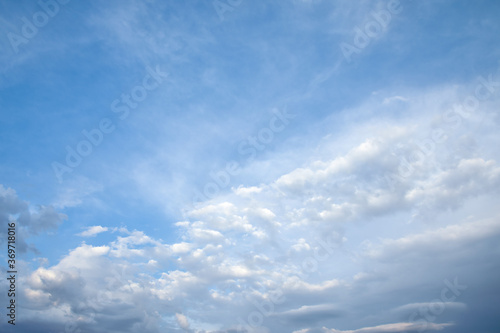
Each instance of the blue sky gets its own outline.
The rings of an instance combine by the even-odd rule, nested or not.
[[[6,332],[225,332],[363,333],[406,332],[497,332],[500,214],[497,207],[500,172],[498,146],[500,74],[499,2],[495,1],[341,1],[312,0],[266,1],[81,1],[43,0],[38,1],[5,1],[0,4],[0,158],[0,244],[6,249],[7,222],[17,221],[18,305],[16,327],[8,324],[3,310],[0,326]],[[6,276],[6,250],[1,251],[2,276]],[[0,279],[1,290],[9,289],[5,278]],[[9,301],[2,290],[1,303]]]

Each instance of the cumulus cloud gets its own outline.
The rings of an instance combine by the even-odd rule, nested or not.
[[[469,270],[497,275],[487,261],[499,251],[495,241],[500,233],[498,213],[494,206],[482,217],[483,206],[467,206],[479,199],[494,200],[498,192],[500,173],[496,154],[482,154],[474,144],[464,148],[461,141],[448,141],[446,147],[435,144],[433,153],[425,154],[419,147],[429,123],[418,118],[396,124],[385,124],[382,130],[369,126],[355,133],[345,149],[338,149],[339,138],[326,135],[309,155],[301,151],[294,162],[264,182],[251,185],[241,185],[186,210],[182,220],[175,223],[176,233],[167,242],[151,232],[121,228],[111,241],[97,245],[83,243],[71,250],[58,263],[37,268],[25,279],[27,287],[23,294],[29,305],[28,318],[47,315],[62,326],[68,321],[81,328],[101,332],[154,332],[158,331],[225,332],[245,331],[250,332],[345,333],[408,332],[419,329],[403,317],[409,312],[434,305],[435,290],[450,273],[467,278]],[[37,233],[57,225],[63,217],[50,208],[42,208],[28,219],[22,216],[31,210],[13,192],[2,188],[2,208],[7,214],[22,214],[17,218]],[[430,330],[445,330],[451,326],[446,315],[427,325]],[[447,309],[465,311],[471,308],[467,299],[446,303]],[[77,235],[91,237],[110,229],[96,224]],[[471,283],[480,288],[482,278],[474,277]],[[411,215],[417,207],[421,218],[413,220]],[[410,159],[419,151],[420,160]],[[449,147],[454,145],[458,148],[450,152]],[[460,249],[468,249],[466,257]],[[406,104],[414,103],[411,97]]]
[[[90,226],[92,227],[88,227],[87,230],[84,231],[78,234],[79,236],[84,237],[91,237],[95,236],[100,233],[108,231],[108,229],[107,227],[97,226]]]
[[[53,206],[46,206],[40,205],[36,207],[29,206],[29,203],[19,198],[14,190],[10,188],[6,188],[0,184],[0,223],[3,227],[0,231],[0,244],[3,244],[7,238],[7,224],[10,222],[16,222],[17,234],[16,242],[18,251],[22,253],[30,249],[37,251],[34,247],[27,244],[27,238],[57,228],[68,216],[56,211]]]
[[[408,139],[412,131],[399,126],[385,135],[364,139],[344,154],[330,159],[318,159],[280,175],[270,182],[246,188],[241,187],[201,204],[187,212],[184,220],[176,223],[179,239],[169,243],[148,235],[142,231],[122,228],[114,240],[100,246],[83,244],[72,250],[56,265],[36,269],[27,280],[28,287],[24,295],[35,312],[54,311],[62,316],[66,313],[83,328],[98,324],[103,332],[145,330],[156,325],[196,332],[208,332],[207,328],[225,322],[226,333],[237,327],[239,318],[245,323],[241,329],[250,332],[281,327],[305,329],[296,332],[362,333],[367,332],[407,332],[415,329],[414,324],[396,321],[401,314],[424,302],[397,300],[391,297],[390,311],[379,313],[379,322],[368,321],[364,328],[352,330],[316,329],[323,322],[334,328],[333,320],[347,321],[356,313],[355,307],[365,307],[386,296],[387,291],[396,285],[403,289],[412,286],[407,276],[401,273],[407,255],[418,253],[420,262],[424,262],[429,254],[452,258],[448,250],[492,239],[500,233],[498,218],[465,219],[420,229],[391,218],[396,213],[409,213],[416,205],[437,213],[443,206],[457,209],[471,198],[494,194],[499,180],[499,169],[493,159],[465,158],[450,161],[445,154],[431,157],[443,162],[438,170],[422,165],[415,165],[419,170],[392,186],[383,177],[388,173],[397,174],[400,161],[392,148],[403,139]],[[348,233],[347,225],[378,221],[387,218],[403,235],[399,237],[374,238],[363,232],[363,238]],[[263,303],[268,305],[279,294],[284,302],[272,303],[273,313],[264,317],[260,326],[254,327],[250,324]],[[78,235],[88,238],[109,229],[96,224]],[[451,324],[429,323],[429,329],[442,330]],[[170,316],[166,324],[161,324],[158,308]],[[382,269],[373,263],[393,261],[393,266]],[[228,319],[214,312],[238,314],[238,318]],[[369,238],[361,252],[355,248],[364,238]],[[41,225],[50,225],[48,217],[43,217]],[[352,307],[342,308],[346,302],[353,303]],[[461,306],[452,303],[449,309]],[[368,164],[371,169],[370,173],[365,172]],[[382,320],[396,324],[381,324]]]
[[[411,142],[412,129],[398,126],[384,134],[363,139],[342,155],[314,160],[278,176],[269,182],[249,187],[240,187],[186,211],[185,220],[176,223],[179,239],[169,244],[142,231],[122,229],[115,239],[101,246],[83,244],[72,251],[56,265],[35,270],[28,280],[29,287],[25,294],[33,309],[42,312],[45,306],[61,314],[69,310],[72,317],[84,327],[97,323],[117,323],[126,318],[132,327],[144,329],[161,321],[157,311],[159,307],[170,314],[167,327],[202,332],[212,325],[225,323],[227,333],[238,326],[238,318],[227,319],[213,311],[237,313],[248,332],[283,327],[305,327],[301,332],[405,332],[415,329],[414,324],[397,321],[402,314],[425,300],[405,302],[389,296],[391,312],[379,313],[376,307],[371,311],[381,317],[378,321],[365,321],[369,325],[353,330],[314,329],[324,322],[335,328],[333,320],[345,322],[356,313],[355,307],[363,308],[381,298],[395,285],[403,289],[411,287],[411,280],[402,272],[407,257],[417,253],[419,262],[425,262],[427,257],[439,255],[448,259],[454,256],[449,250],[496,238],[500,231],[497,218],[479,219],[463,219],[421,229],[392,218],[394,214],[409,214],[415,206],[434,212],[438,221],[441,208],[457,209],[472,198],[495,194],[499,179],[499,169],[494,159],[472,158],[449,159],[446,154],[429,156],[429,160],[440,161],[441,168],[434,169],[425,163],[414,164],[415,172],[392,185],[383,177],[399,173],[400,156],[412,148],[402,148],[395,155],[394,148],[401,140]],[[402,235],[398,237],[375,238],[361,231],[362,238],[347,231],[350,224],[377,223],[380,219],[393,224]],[[263,303],[269,305],[278,293],[285,302],[272,303],[273,314],[263,317],[262,326],[254,327],[250,324]],[[90,237],[109,229],[98,225],[87,228],[79,236]],[[429,328],[435,330],[446,329],[450,324],[429,323]],[[392,259],[393,265],[386,269],[376,265]],[[355,248],[364,238],[369,238],[361,252]],[[352,307],[341,308],[347,302],[353,303]],[[458,308],[460,303],[452,303],[449,308]],[[425,280],[430,284],[440,282]]]
[[[182,329],[187,330],[189,329],[189,323],[187,318],[185,315],[178,313],[176,313],[175,316],[177,321],[179,325]]]

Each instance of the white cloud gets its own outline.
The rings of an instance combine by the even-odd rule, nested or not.
[[[353,134],[353,138],[346,140],[348,148],[340,147],[338,137],[324,136],[321,144],[308,155],[301,150],[287,167],[277,171],[268,182],[234,188],[186,212],[183,220],[175,223],[177,233],[166,242],[144,231],[122,229],[115,239],[101,246],[82,244],[53,266],[35,270],[27,280],[28,288],[25,294],[33,311],[39,314],[55,311],[62,317],[66,310],[76,323],[116,323],[123,332],[136,330],[118,324],[128,316],[136,327],[154,327],[168,315],[174,328],[200,332],[235,327],[238,316],[245,318],[257,309],[249,298],[261,303],[269,300],[272,292],[281,291],[286,302],[274,305],[274,313],[265,318],[261,329],[275,332],[296,329],[298,323],[308,328],[298,332],[319,332],[314,327],[334,327],[333,318],[348,328],[352,317],[371,318],[391,324],[381,325],[365,320],[363,329],[347,330],[322,329],[326,333],[406,332],[416,327],[400,321],[399,313],[423,304],[416,298],[408,266],[416,262],[422,267],[433,264],[433,259],[440,258],[444,270],[461,271],[448,261],[451,257],[470,262],[452,250],[469,247],[472,257],[486,254],[474,245],[489,241],[500,234],[498,217],[466,219],[461,212],[462,206],[478,198],[494,198],[500,181],[500,170],[494,156],[483,157],[472,148],[473,153],[460,150],[450,153],[439,147],[423,161],[414,164],[414,173],[391,184],[383,177],[398,174],[400,158],[414,151],[414,138],[426,131],[426,123],[420,120],[377,128],[378,123]],[[415,207],[435,214],[435,224],[406,223]],[[101,226],[91,226],[79,235],[87,238],[109,229]],[[436,272],[421,282],[430,290],[441,282]],[[460,218],[450,219],[443,207],[452,208]],[[440,330],[451,324],[429,323],[429,329]],[[394,296],[389,292],[395,288],[409,294]],[[365,250],[357,251],[356,246],[365,239]],[[462,307],[459,302],[447,305],[454,309]],[[388,301],[382,306],[374,305],[381,299]],[[407,256],[419,260],[408,263]],[[327,250],[322,244],[329,237]],[[98,311],[91,313],[92,303]]]
[[[407,254],[431,252],[440,253],[446,249],[459,249],[470,244],[474,244],[485,239],[496,237],[500,234],[500,219],[498,217],[482,220],[450,225],[441,228],[429,230],[421,233],[408,235],[398,239],[385,239],[378,245],[369,245],[364,253],[371,258],[390,258],[394,259]]]
[[[370,327],[366,327],[354,330],[340,330],[323,328],[319,331],[322,333],[401,333],[413,331],[418,331],[422,328],[420,324],[404,323],[393,323]],[[454,326],[450,323],[435,324],[437,323],[428,323],[427,330],[435,331],[443,329],[447,327]],[[307,329],[303,329],[305,330],[294,331],[294,333],[306,333],[313,332],[313,330]]]
[[[108,231],[108,229],[107,227],[97,226],[90,226],[92,227],[88,227],[87,230],[84,231],[78,234],[78,236],[85,237],[93,237],[100,233]]]
[[[443,307],[447,309],[463,310],[467,308],[466,304],[459,302],[428,302],[426,303],[413,303],[404,305],[396,308],[394,311],[418,311],[419,309],[426,308],[441,308]]]
[[[234,193],[240,196],[246,196],[253,193],[258,193],[262,191],[262,188],[260,188],[256,186],[247,187],[239,186],[238,188],[234,189],[233,190]]]
[[[301,319],[306,319],[311,316],[335,317],[339,315],[341,312],[337,306],[332,304],[320,304],[316,305],[302,306],[299,308],[290,310],[275,314],[280,317],[289,317],[296,320]]]
[[[305,294],[318,293],[324,292],[330,289],[339,287],[343,284],[338,279],[327,280],[317,284],[309,283],[302,280],[296,276],[293,277],[287,278],[283,285],[283,289],[288,291]]]
[[[410,101],[406,98],[401,96],[391,96],[393,97],[388,97],[383,100],[383,104],[389,104],[398,101],[402,102],[406,102]]]
[[[189,322],[186,316],[182,314],[178,313],[176,313],[175,316],[177,321],[179,325],[182,329],[187,330],[189,329]]]

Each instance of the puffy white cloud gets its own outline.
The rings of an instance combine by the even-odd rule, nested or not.
[[[176,318],[176,319],[179,325],[182,329],[187,330],[189,329],[189,323],[187,318],[185,315],[178,313],[175,314]]]
[[[256,186],[252,186],[248,187],[239,186],[238,188],[234,189],[233,188],[234,193],[240,196],[247,196],[253,193],[258,193],[262,191],[262,188]]]
[[[95,236],[100,233],[108,231],[108,229],[107,227],[97,226],[90,226],[92,227],[88,227],[87,230],[84,231],[78,234],[79,236],[84,237],[91,237]]]

